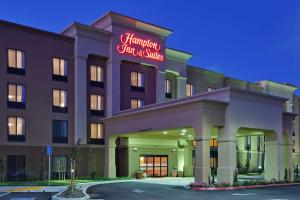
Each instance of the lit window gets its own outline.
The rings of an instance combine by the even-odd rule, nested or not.
[[[131,86],[138,87],[144,87],[144,74],[140,72],[131,72]]]
[[[103,105],[103,96],[101,95],[91,95],[90,98],[90,109],[93,110],[102,111],[104,106]]]
[[[11,49],[8,49],[8,67],[13,68],[24,69],[25,67],[25,56],[23,51]]]
[[[92,139],[103,139],[104,137],[104,129],[103,124],[99,123],[91,123],[91,127],[89,128],[91,128],[90,137]]]
[[[62,76],[67,76],[67,62],[66,60],[57,58],[53,58],[53,75]]]
[[[19,117],[8,117],[8,135],[17,136],[21,135],[25,135],[25,118]]]
[[[67,91],[61,90],[53,89],[53,106],[62,108],[66,108],[67,106]]]
[[[25,89],[24,85],[14,84],[8,84],[8,101],[10,102],[25,103]]]
[[[189,83],[187,84],[186,85],[186,96],[193,96],[194,94],[194,85]]]
[[[140,99],[131,99],[131,109],[139,108],[140,107],[144,106],[144,101]]]
[[[216,138],[214,138],[210,140],[210,147],[218,147],[218,142]]]
[[[172,98],[172,81],[168,79],[166,79],[165,82],[165,92],[166,98]]]
[[[91,65],[90,68],[90,75],[91,81],[99,82],[103,82],[103,68],[99,66],[97,66]]]

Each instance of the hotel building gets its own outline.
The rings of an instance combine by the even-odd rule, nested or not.
[[[187,52],[166,47],[166,41],[172,30],[113,12],[109,12],[89,25],[74,22],[60,33],[54,33],[5,21],[0,21],[0,117],[0,165],[6,179],[11,180],[26,178],[44,178],[47,172],[47,144],[53,147],[51,174],[55,178],[60,170],[69,174],[70,159],[75,152],[79,152],[77,170],[77,177],[102,176],[110,177],[123,176],[134,176],[136,171],[143,170],[150,177],[170,176],[175,169],[185,176],[194,176],[196,181],[207,182],[210,175],[216,174],[218,182],[232,182],[237,168],[240,174],[245,171],[259,173],[267,180],[284,179],[287,171],[289,179],[293,179],[294,170],[299,163],[299,97],[294,94],[297,89],[294,85],[263,80],[254,83],[227,77],[223,74],[198,67],[187,64],[193,54]]]

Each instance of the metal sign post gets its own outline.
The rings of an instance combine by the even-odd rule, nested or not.
[[[48,187],[50,185],[51,177],[51,158],[52,152],[53,150],[51,145],[47,145],[47,149],[48,161]]]

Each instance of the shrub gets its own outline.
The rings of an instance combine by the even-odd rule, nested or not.
[[[192,182],[191,184],[190,182],[190,187],[208,187],[208,185],[206,183],[202,182]]]
[[[215,184],[215,187],[229,187],[232,185],[230,183],[222,182],[224,183],[219,183]]]

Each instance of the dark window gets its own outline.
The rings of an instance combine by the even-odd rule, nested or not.
[[[68,143],[68,121],[66,120],[53,120],[52,123],[52,142],[55,143]]]
[[[25,159],[26,157],[22,155],[8,155],[7,158],[7,179],[10,181],[20,180],[24,180],[25,178]]]

